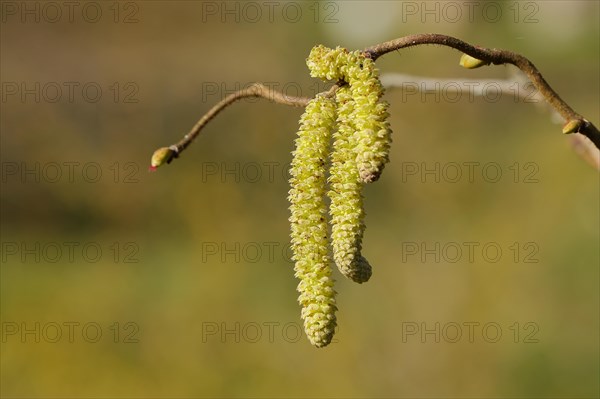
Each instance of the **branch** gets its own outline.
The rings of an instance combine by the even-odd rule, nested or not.
[[[600,172],[600,153],[598,149],[592,144],[590,140],[581,135],[570,135],[570,142],[571,146],[577,155],[594,168]]]
[[[210,109],[179,142],[170,147],[175,151],[177,155],[187,148],[198,135],[205,125],[209,122],[224,109],[236,101],[244,98],[255,97],[261,97],[272,101],[276,103],[286,105],[298,107],[305,107],[310,100],[309,98],[288,96],[270,89],[260,83],[254,83],[248,87],[230,94]]]
[[[514,76],[514,80],[508,79],[483,79],[479,80],[463,79],[436,79],[411,75],[394,73],[386,73],[380,77],[383,86],[387,89],[397,88],[401,90],[411,91],[412,95],[416,92],[433,93],[465,93],[471,96],[479,96],[484,97],[486,94],[484,89],[487,85],[494,84],[501,94],[516,96],[526,102],[530,102],[538,106],[551,108],[543,101],[543,97],[538,91],[532,92],[528,85],[532,84],[521,74]],[[576,154],[596,170],[600,171],[600,150],[594,146],[592,142],[582,135],[576,134],[569,137],[570,144]],[[552,121],[558,122],[563,118],[552,108]],[[515,91],[515,84],[519,85]]]
[[[441,79],[396,73],[385,73],[380,78],[383,86],[387,89],[391,89],[398,88],[402,90],[407,90],[415,89],[419,92],[430,93],[437,93],[441,92],[448,93],[468,94],[471,96],[484,97],[487,95],[485,88],[492,85],[499,90],[499,94],[512,96],[521,99],[525,102],[541,104],[543,98],[539,92],[532,90],[530,82],[515,76],[514,79],[461,79],[457,78],[449,79]],[[515,90],[515,84],[519,86]]]
[[[471,45],[454,37],[438,34],[414,34],[369,47],[363,50],[366,56],[374,60],[390,52],[409,47],[426,44],[435,44],[450,47],[458,50],[487,64],[511,64],[516,66],[529,78],[536,89],[551,107],[565,119],[567,123],[563,129],[563,133],[579,133],[587,137],[600,150],[600,133],[594,125],[577,113],[550,87],[534,64],[522,55],[506,50],[490,49]],[[210,121],[224,109],[239,99],[251,97],[262,97],[280,104],[299,107],[304,107],[310,102],[310,98],[289,96],[269,89],[260,83],[255,83],[246,88],[231,94],[212,107],[179,142],[167,148],[163,148],[156,151],[157,158],[161,158],[168,163],[186,149],[199,134],[206,124]],[[326,92],[320,94],[330,97],[345,82],[339,82]],[[154,164],[151,169],[155,169]]]
[[[570,125],[576,129],[567,133],[580,133],[592,141],[596,147],[600,149],[600,131],[590,122],[577,113],[552,89],[532,62],[522,55],[507,50],[489,49],[472,45],[453,37],[440,34],[414,34],[369,47],[363,51],[374,60],[387,53],[404,48],[425,44],[436,44],[454,48],[470,56],[494,65],[505,64],[510,64],[514,65],[527,75],[536,88],[546,100]]]

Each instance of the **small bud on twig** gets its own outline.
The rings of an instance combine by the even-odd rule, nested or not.
[[[467,54],[463,54],[460,59],[459,64],[463,67],[469,69],[473,69],[478,68],[485,65],[489,65],[489,62],[484,61],[473,57]]]
[[[569,121],[564,125],[562,130],[563,134],[570,134],[579,132],[580,128],[584,125],[584,121],[580,119],[575,119]]]
[[[177,158],[178,154],[176,147],[172,146],[168,147],[162,147],[156,150],[153,154],[151,158],[151,164],[149,168],[150,171],[155,171],[159,167],[166,163],[168,164],[175,158]]]

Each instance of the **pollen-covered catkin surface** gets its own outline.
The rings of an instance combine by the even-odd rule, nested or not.
[[[310,72],[310,75],[324,80],[338,80],[343,78],[340,68],[348,62],[349,52],[344,48],[338,46],[336,49],[331,49],[321,45],[316,45],[311,51],[306,61]]]
[[[333,136],[334,140],[329,180],[330,188],[328,195],[331,201],[330,206],[332,233],[332,249],[334,261],[342,274],[358,283],[366,282],[371,277],[372,269],[368,262],[361,254],[363,233],[365,228],[364,221],[363,199],[361,194],[362,184],[359,179],[359,170],[355,161],[355,128],[353,124],[353,116],[355,104],[349,87],[345,86],[339,89],[336,94],[337,110],[337,130]]]
[[[327,224],[327,210],[325,202],[326,172],[324,165],[329,155],[329,144],[336,117],[335,102],[322,96],[318,96],[310,102],[301,118],[299,131],[290,172],[291,188],[289,192],[290,208],[291,236],[295,275],[300,281],[298,286],[301,315],[307,337],[314,346],[323,347],[330,343],[336,328],[336,309],[334,282],[331,276],[330,259],[328,253]]]
[[[341,68],[344,75],[350,86],[351,94],[355,104],[352,117],[355,127],[355,140],[356,144],[354,148],[361,181],[368,183],[378,180],[389,157],[389,152],[391,141],[391,131],[388,119],[388,103],[380,101],[384,90],[379,78],[379,72],[372,60],[363,56],[360,52],[354,52],[349,55],[349,62]]]
[[[379,73],[374,62],[359,51],[349,52],[343,48],[330,49],[319,44],[313,48],[307,60],[307,64],[313,77],[330,80],[344,80],[349,84],[354,104],[352,118],[355,130],[353,133],[356,137],[354,150],[358,167],[360,180],[367,183],[378,180],[389,157],[389,150],[391,142],[391,130],[388,121],[388,103],[380,101],[384,91],[379,78]]]

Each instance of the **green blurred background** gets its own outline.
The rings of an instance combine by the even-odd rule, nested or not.
[[[180,159],[152,174],[146,171],[154,149],[177,142],[209,107],[233,90],[260,80],[293,95],[311,96],[326,86],[310,78],[304,61],[313,44],[359,48],[412,33],[446,33],[481,46],[511,49],[529,56],[567,103],[599,125],[599,3],[595,1],[495,2],[486,8],[483,2],[222,2],[166,1],[56,3],[3,1],[1,31],[1,242],[1,317],[2,325],[0,394],[10,397],[599,397],[599,174],[574,154],[548,110],[505,95],[498,100],[406,95],[400,90],[388,91],[394,140],[390,161],[381,180],[365,189],[367,225],[363,252],[374,267],[373,279],[360,286],[344,280],[336,271],[339,331],[330,347],[315,350],[299,332],[301,320],[289,251],[286,171],[301,110],[258,100],[241,101],[216,118]],[[459,52],[425,45],[391,54],[378,61],[381,71],[445,78],[506,78],[512,68],[499,66],[470,71],[458,67]],[[473,179],[468,179],[466,163],[475,162]],[[438,168],[440,179],[421,171]],[[476,243],[471,259],[464,243]],[[457,164],[462,176],[454,179]]]

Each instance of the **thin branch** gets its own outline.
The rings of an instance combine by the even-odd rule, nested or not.
[[[600,153],[598,149],[587,138],[582,135],[572,135],[569,137],[571,146],[577,155],[591,166],[600,172]]]
[[[537,91],[533,91],[527,86],[532,85],[522,74],[515,75],[513,79],[483,79],[479,80],[465,79],[439,79],[396,73],[385,73],[379,78],[386,89],[397,89],[409,91],[412,95],[416,92],[427,93],[447,93],[467,94],[474,97],[486,97],[485,87],[493,84],[500,94],[514,96],[523,100],[548,109],[552,112],[552,120],[559,124],[563,119],[558,113],[545,102],[543,96]],[[596,170],[600,171],[600,150],[585,136],[578,134],[574,134],[569,136],[569,141],[574,152],[582,159]],[[519,85],[515,91],[515,84]]]
[[[600,132],[593,124],[577,113],[552,89],[532,62],[524,56],[507,50],[491,49],[471,45],[459,39],[450,36],[439,34],[414,34],[366,48],[364,52],[374,60],[387,53],[401,49],[418,45],[429,44],[442,45],[456,49],[475,58],[494,65],[505,64],[510,64],[514,65],[527,75],[536,88],[544,97],[549,104],[568,122],[579,121],[577,133],[583,134],[594,143],[596,147],[600,149]]]
[[[491,64],[512,64],[525,73],[537,90],[554,110],[560,114],[571,126],[576,126],[575,133],[579,133],[587,137],[600,150],[600,133],[594,125],[577,113],[552,89],[532,62],[523,56],[507,50],[490,49],[471,45],[454,37],[438,34],[417,34],[403,37],[366,48],[363,52],[374,60],[390,52],[409,47],[426,44],[442,45],[456,49],[470,56]],[[179,142],[169,147],[176,157],[191,144],[205,126],[209,122],[224,109],[239,99],[251,97],[262,97],[280,104],[299,107],[305,107],[310,100],[309,98],[288,96],[270,89],[259,83],[255,83],[250,86],[227,96],[208,111]],[[319,94],[331,97],[344,82],[339,82],[327,91]]]
[[[526,102],[541,104],[543,100],[543,96],[532,87],[530,81],[524,81],[518,77],[511,79],[464,79],[460,78],[446,79],[439,79],[405,74],[393,73],[385,73],[380,78],[383,86],[387,89],[392,89],[397,88],[408,91],[414,89],[419,92],[428,93],[448,93],[467,94],[474,97],[484,97],[488,95],[487,89],[493,85],[493,88],[498,90],[493,94],[507,95],[524,100]]]
[[[305,107],[310,100],[309,98],[288,96],[270,89],[260,83],[254,83],[248,87],[230,94],[214,106],[205,114],[201,118],[185,136],[177,143],[171,146],[178,154],[185,150],[198,135],[205,125],[209,122],[224,109],[236,101],[244,98],[255,97],[261,97],[272,101],[276,103],[286,105],[298,107]]]

